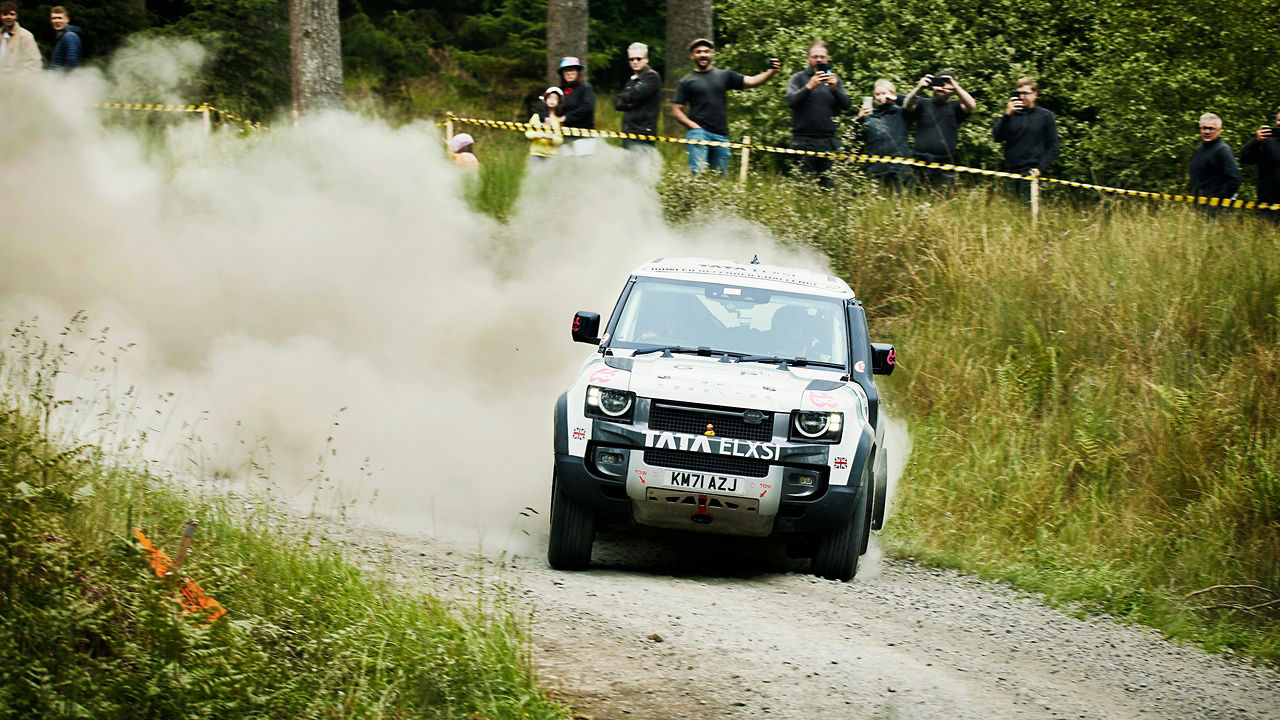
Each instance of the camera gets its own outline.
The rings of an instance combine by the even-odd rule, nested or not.
[[[947,81],[951,79],[950,76],[933,76],[931,82],[931,86],[937,88],[946,87]]]

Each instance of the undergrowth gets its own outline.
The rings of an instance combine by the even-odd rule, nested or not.
[[[54,395],[67,368],[83,368],[64,344],[49,345],[23,324],[0,345],[0,718],[563,718],[564,711],[546,698],[531,670],[528,639],[513,606],[477,570],[474,602],[447,601],[394,586],[386,575],[358,569],[335,549],[290,527],[264,502],[224,494],[199,495],[103,452],[104,443],[70,445],[55,421],[67,404]],[[187,518],[197,518],[200,528],[184,570],[230,612],[213,623],[183,611],[177,599],[178,580],[156,578],[129,527],[138,526],[171,555]],[[76,317],[63,334],[77,333],[85,318]]]

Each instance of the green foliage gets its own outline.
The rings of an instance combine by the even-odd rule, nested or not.
[[[63,346],[49,346],[23,324],[8,336],[0,355],[0,718],[387,718],[564,718],[564,711],[546,699],[531,670],[527,638],[494,578],[477,578],[473,602],[463,605],[404,590],[376,571],[359,571],[327,544],[300,536],[260,501],[234,501],[224,496],[194,497],[157,478],[122,468],[120,457],[106,457],[97,445],[65,449],[51,440],[50,408],[64,406],[51,392],[71,356]],[[130,523],[142,526],[159,547],[175,547],[185,518],[195,516],[201,524],[184,569],[230,611],[212,625],[182,612],[176,598],[176,581],[156,579],[140,547],[126,533]],[[80,332],[84,318],[77,316],[63,334]]]
[[[729,0],[719,5],[722,46],[717,64],[752,74],[772,55],[784,58],[784,73],[763,88],[732,94],[732,135],[751,134],[757,142],[784,143],[789,139],[789,119],[778,85],[804,66],[803,52],[814,38],[829,42],[833,64],[852,95],[869,94],[876,78],[891,78],[905,94],[924,73],[950,67],[977,101],[978,109],[961,128],[961,162],[978,167],[1002,168],[1000,149],[989,136],[1016,79],[1027,74],[1040,80],[1042,105],[1057,113],[1063,147],[1051,175],[1077,181],[1175,192],[1185,187],[1186,165],[1196,145],[1195,124],[1200,112],[1216,112],[1225,118],[1224,139],[1238,151],[1259,124],[1269,121],[1276,99],[1274,82],[1266,71],[1280,54],[1280,15],[1253,16],[1228,5],[1189,6],[1164,0],[1156,3],[1096,2],[1085,0],[949,0],[943,3],[908,0],[839,7],[810,0]],[[1253,185],[1247,182],[1241,197],[1252,197]]]

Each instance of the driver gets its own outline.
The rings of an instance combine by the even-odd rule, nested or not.
[[[820,360],[817,349],[821,341],[814,329],[819,319],[814,315],[810,315],[808,308],[790,305],[781,307],[774,313],[771,322],[771,334],[775,347],[779,349],[778,356],[789,358],[803,358],[811,360]]]

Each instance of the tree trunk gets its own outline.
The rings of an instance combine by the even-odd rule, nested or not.
[[[337,0],[289,0],[290,40],[292,71],[292,109],[294,118],[326,109],[341,109],[345,106],[344,95],[340,38]]]
[[[664,79],[664,99],[669,102],[677,82],[692,69],[692,65],[687,44],[698,38],[714,39],[713,28],[712,0],[668,0],[666,18],[666,39]],[[685,128],[677,124],[664,112],[664,121],[668,132],[677,132],[682,135]]]
[[[584,66],[583,78],[585,81],[588,45],[589,6],[588,0],[548,0],[547,19],[547,80],[549,85],[559,85],[558,63],[562,57],[570,56],[579,57]]]

